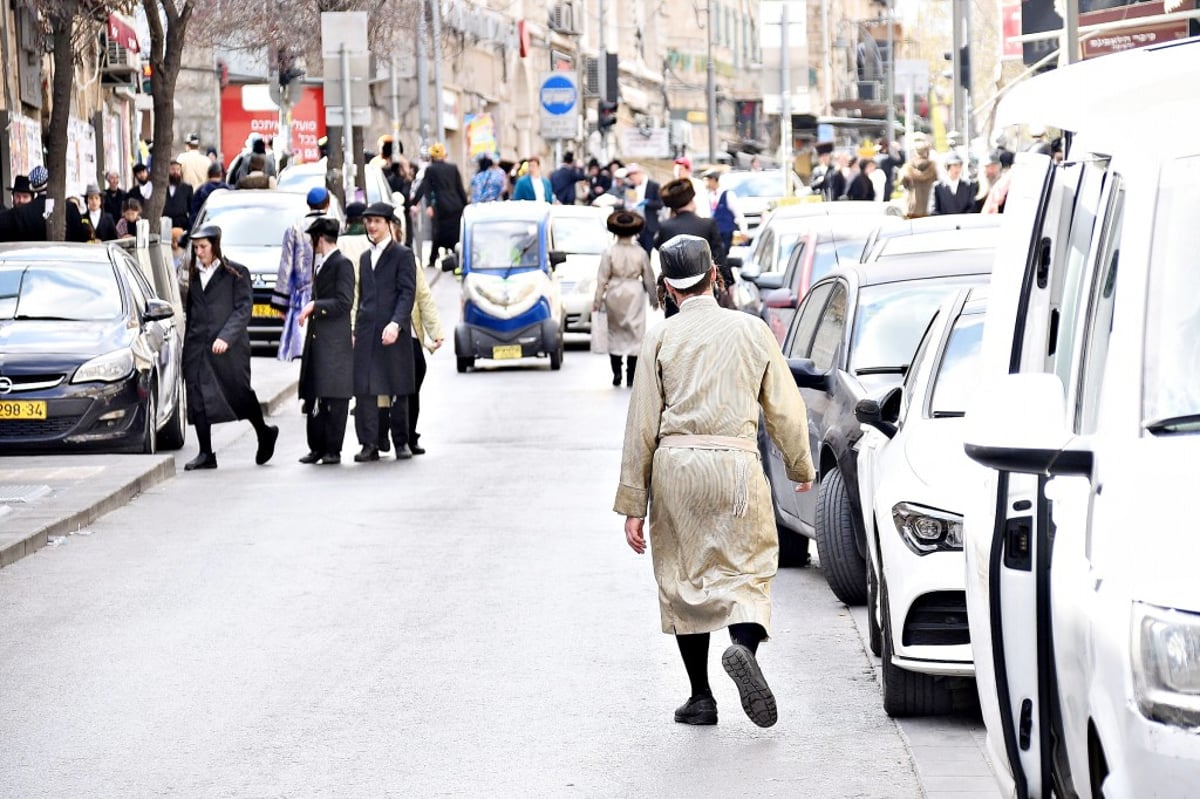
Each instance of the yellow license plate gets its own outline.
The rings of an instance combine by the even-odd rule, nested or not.
[[[0,420],[43,420],[47,418],[47,405],[45,401],[26,401],[0,400]]]
[[[519,345],[505,345],[493,347],[493,359],[499,360],[502,359],[518,359],[522,357],[522,347]]]
[[[269,304],[253,304],[252,316],[255,318],[283,318],[284,314],[279,311]]]

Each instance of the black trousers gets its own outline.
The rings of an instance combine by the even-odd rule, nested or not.
[[[306,432],[309,451],[327,455],[340,455],[345,435],[349,406],[349,398],[319,398],[306,416]]]
[[[380,421],[381,414],[378,408],[378,399],[376,395],[355,395],[355,425],[356,433],[360,446],[378,448],[381,434]],[[407,395],[392,397],[391,411],[387,426],[395,446],[399,448],[407,445],[409,432]]]
[[[415,375],[415,392],[407,396],[408,418],[408,442],[410,446],[416,446],[419,438],[416,428],[420,410],[419,392],[427,371],[427,364],[423,347],[415,336],[412,341],[414,355]],[[378,411],[380,435],[379,444],[381,450],[386,444],[387,427],[390,429],[391,407],[380,407]]]

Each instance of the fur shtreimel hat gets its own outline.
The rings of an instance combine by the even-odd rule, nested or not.
[[[681,178],[669,182],[663,185],[660,190],[660,198],[665,206],[674,210],[685,206],[695,198],[695,191],[694,187],[689,179]]]
[[[627,237],[636,236],[644,227],[644,219],[639,215],[630,211],[616,211],[607,218],[607,227],[610,232],[619,237]]]

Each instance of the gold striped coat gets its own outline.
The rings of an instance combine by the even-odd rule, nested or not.
[[[651,555],[659,592],[662,632],[674,634],[708,633],[735,623],[759,623],[770,633],[770,585],[777,569],[778,541],[771,496],[755,444],[761,407],[768,433],[782,451],[789,478],[801,482],[813,480],[814,471],[809,449],[805,406],[774,336],[760,319],[741,312],[720,308],[712,295],[685,299],[680,312],[647,334],[638,363],[628,411],[620,481],[613,510],[628,517],[648,517]],[[711,448],[673,445],[670,436],[714,436],[731,446]]]

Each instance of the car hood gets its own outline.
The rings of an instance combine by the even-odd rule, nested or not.
[[[556,274],[560,280],[576,282],[587,279],[593,279],[597,277],[600,261],[602,256],[591,254],[568,253],[566,261],[556,267]]]
[[[127,328],[123,317],[115,320],[79,322],[54,320],[0,320],[0,350],[3,354],[1,369],[9,374],[34,368],[40,371],[69,370],[94,357],[129,345],[136,331]]]
[[[1092,535],[1093,557],[1098,578],[1127,583],[1130,598],[1165,607],[1200,612],[1200,592],[1196,579],[1196,563],[1200,561],[1200,540],[1193,521],[1196,480],[1195,465],[1200,459],[1200,434],[1156,437],[1146,436],[1114,452],[1102,448],[1097,454],[1097,475],[1103,489],[1095,500]],[[1047,493],[1055,492],[1052,484]]]
[[[282,246],[247,246],[227,245],[222,243],[222,251],[228,260],[244,265],[253,274],[268,274],[273,277],[277,275],[282,254]]]
[[[965,510],[956,499],[965,496],[978,467],[966,456],[963,446],[964,418],[942,418],[938,419],[922,419],[903,433],[905,458],[914,475],[924,484],[935,490],[938,496],[946,498],[948,503],[956,506],[940,509],[960,513]]]

